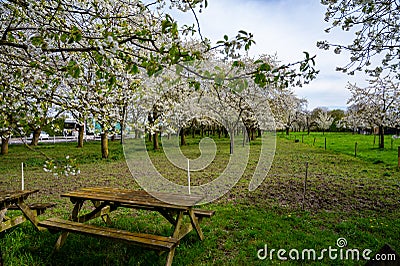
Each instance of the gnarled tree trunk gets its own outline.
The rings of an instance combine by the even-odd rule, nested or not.
[[[1,141],[1,155],[5,155],[8,154],[8,145],[10,137],[9,139],[9,137],[3,138],[2,136]]]
[[[185,133],[185,129],[183,128],[181,128],[180,133],[180,138],[181,142],[180,140],[182,146],[185,145],[186,145]]]
[[[84,136],[84,125],[79,125],[78,130],[79,128],[78,135],[78,142],[77,147],[79,148],[83,148]]]
[[[37,146],[38,144],[39,139],[41,131],[41,128],[37,128],[39,129],[35,129],[33,132],[32,140],[31,141],[30,145],[33,146]]]
[[[154,150],[158,150],[159,148],[159,142],[158,135],[158,131],[155,131],[153,137],[153,148]]]
[[[108,144],[108,138],[107,133],[102,133],[101,136],[101,144],[102,158],[107,159],[109,155]]]
[[[384,128],[383,126],[379,126],[379,148],[383,149],[384,147]]]

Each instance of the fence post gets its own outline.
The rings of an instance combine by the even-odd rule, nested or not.
[[[314,136],[313,147],[315,145],[316,139]]]
[[[325,151],[327,147],[326,143],[327,145],[326,136],[325,139],[325,144],[324,142],[325,149]]]
[[[398,148],[398,166],[400,169],[400,145]]]
[[[358,143],[356,141],[355,143],[355,157],[357,157],[357,147]]]
[[[302,135],[302,143],[304,143],[304,135]]]
[[[305,176],[303,186],[303,195],[302,206],[302,210],[304,210],[305,203],[306,197],[307,186],[308,170],[309,164],[307,161],[305,165],[306,167]]]

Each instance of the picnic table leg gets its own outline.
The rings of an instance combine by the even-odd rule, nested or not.
[[[85,200],[78,200],[80,201],[76,201],[72,212],[70,218],[71,221],[76,221],[79,213],[83,205],[84,201]]]
[[[200,240],[204,240],[204,236],[200,226],[199,223],[198,218],[195,216],[193,208],[190,208],[189,212],[189,216],[191,221],[192,226],[195,228],[198,235],[200,239]]]
[[[111,206],[106,206],[102,208],[101,208],[99,212],[102,219],[107,225],[111,225],[112,223],[111,219],[109,215],[109,213],[111,210]],[[92,200],[92,203],[96,209],[100,207],[102,205],[100,201]]]
[[[7,209],[8,208],[5,208],[1,210],[0,213],[0,224],[6,216],[5,213],[6,215]]]
[[[62,232],[58,239],[57,240],[56,244],[55,245],[55,250],[57,251],[61,250],[60,249],[64,244],[69,234],[69,232]]]
[[[166,263],[166,266],[171,266],[172,264],[174,254],[175,250],[175,247],[169,251]]]
[[[180,234],[181,227],[183,219],[183,211],[179,211],[174,225],[175,227],[174,233],[173,233],[172,237],[175,238],[179,238]],[[166,263],[166,266],[168,266],[172,265],[172,263],[176,247],[176,246],[169,251]]]
[[[43,229],[44,228],[39,228],[38,225],[37,213],[35,210],[31,210],[24,202],[20,202],[16,204],[21,211],[22,211],[24,215],[35,227],[39,231]]]
[[[82,200],[80,200],[73,203],[75,204],[72,213],[70,217],[70,220],[74,221],[76,220],[80,210],[82,208],[84,201]],[[64,244],[69,234],[69,232],[62,232],[57,241],[55,245],[55,250],[57,251],[61,250],[60,249]]]

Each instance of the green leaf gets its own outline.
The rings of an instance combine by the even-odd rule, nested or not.
[[[116,84],[116,78],[113,74],[108,81],[108,86],[111,87]]]
[[[44,40],[42,36],[36,36],[31,38],[31,42],[33,46],[37,47],[41,46],[44,42]]]
[[[267,72],[271,70],[271,66],[267,63],[264,63],[262,64],[258,67],[259,71],[263,71]]]
[[[101,66],[103,63],[103,57],[100,53],[96,53],[95,55],[95,59],[97,63],[97,64]]]
[[[79,76],[81,71],[79,67],[75,67],[73,75],[74,78],[78,78]]]
[[[65,33],[63,33],[60,38],[60,40],[64,43],[66,43],[69,36]]]
[[[139,69],[137,65],[135,64],[133,64],[131,68],[131,74],[138,74],[139,73]]]
[[[75,37],[75,41],[78,42],[82,40],[82,35],[80,32],[76,34]]]

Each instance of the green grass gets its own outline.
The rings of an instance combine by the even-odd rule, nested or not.
[[[393,166],[397,166],[398,162],[398,148],[400,145],[400,139],[393,139],[391,135],[385,135],[385,149],[380,149],[378,145],[378,135],[369,135],[346,133],[337,133],[325,132],[325,134],[318,132],[312,132],[309,134],[302,132],[289,133],[291,134],[289,136],[278,134],[279,137],[294,141],[296,138],[301,143],[324,149],[325,147],[325,137],[327,150],[350,155],[355,156],[355,143],[357,143],[357,157],[361,158],[370,162],[377,164],[384,163]]]
[[[400,252],[400,171],[388,162],[374,164],[374,159],[328,150],[308,144],[294,143],[293,139],[278,138],[275,160],[263,184],[255,192],[249,192],[247,188],[258,159],[260,140],[251,143],[251,153],[248,166],[242,178],[232,190],[216,201],[201,207],[216,210],[216,214],[210,219],[205,219],[201,225],[205,236],[205,241],[199,241],[197,235],[193,232],[183,239],[175,252],[174,265],[268,265],[272,264],[299,265],[298,261],[280,262],[275,256],[273,262],[268,259],[262,261],[257,258],[257,251],[267,244],[269,249],[322,249],[336,246],[336,240],[340,237],[347,238],[348,248],[371,249],[374,253],[387,243]],[[60,144],[37,147],[51,156],[60,159],[67,155],[76,159],[81,169],[81,175],[67,177],[63,176],[55,177],[41,170],[41,157],[20,146],[11,146],[9,155],[0,157],[0,189],[18,189],[20,185],[20,162],[32,160],[25,169],[25,184],[27,188],[37,188],[41,191],[27,200],[34,202],[56,202],[57,206],[47,211],[41,218],[55,217],[68,218],[72,205],[68,200],[59,196],[63,192],[86,186],[108,186],[138,189],[139,187],[131,176],[123,158],[122,148],[118,142],[110,142],[110,160],[101,160],[100,143],[87,143],[83,149],[77,149],[74,144]],[[0,245],[6,265],[165,265],[166,253],[159,256],[156,252],[120,243],[75,234],[71,234],[59,253],[53,253],[52,249],[58,236],[45,232],[36,232],[30,223],[25,223],[3,235],[0,239]],[[167,221],[161,216],[152,212],[120,209],[111,215],[115,227],[136,231],[169,235],[172,231]],[[197,184],[203,184],[216,177],[225,166],[229,153],[228,139],[216,139],[218,150],[215,162],[206,170],[193,173],[192,180]],[[185,171],[172,167],[161,151],[150,151],[150,156],[157,168],[172,180],[181,182]],[[192,158],[199,154],[198,139],[188,138],[188,145],[182,148],[184,154]],[[315,265],[361,265],[363,261],[326,260],[314,262]],[[309,163],[307,190],[303,211],[303,185],[306,161]],[[101,220],[97,219],[92,222],[101,225]],[[302,261],[308,264],[312,261]]]

